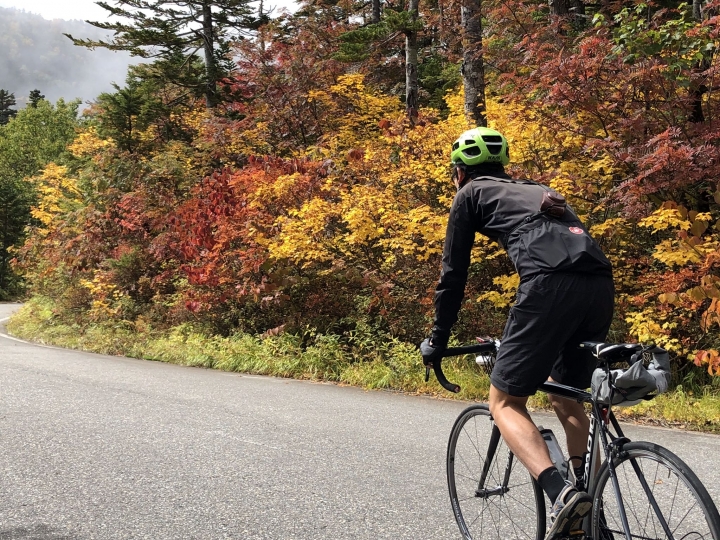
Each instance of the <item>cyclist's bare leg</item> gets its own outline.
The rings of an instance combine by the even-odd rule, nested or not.
[[[553,465],[545,442],[529,414],[526,407],[527,397],[514,397],[502,391],[491,385],[489,403],[492,416],[505,442],[512,452],[523,464],[535,479],[545,470]]]
[[[548,395],[551,404],[565,431],[569,456],[583,456],[586,449],[588,435],[590,422],[582,404],[576,401],[552,395]],[[571,464],[577,468],[580,464],[576,459]]]

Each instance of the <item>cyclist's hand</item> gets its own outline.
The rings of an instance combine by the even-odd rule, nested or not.
[[[436,346],[431,342],[431,338],[427,338],[420,344],[420,350],[423,360],[423,364],[426,366],[431,366],[435,363],[439,364],[441,362],[443,353],[446,348],[445,346]]]

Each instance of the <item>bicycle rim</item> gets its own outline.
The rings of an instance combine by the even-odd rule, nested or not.
[[[543,540],[545,535],[545,505],[542,491],[521,463],[511,453],[497,431],[498,440],[494,455],[486,466],[491,436],[496,427],[486,405],[474,405],[462,412],[456,421],[450,436],[447,455],[447,477],[452,508],[462,536],[468,540]],[[485,481],[480,484],[484,467],[486,471]]]
[[[614,461],[620,492],[628,522],[631,538],[641,540],[665,539],[669,538],[687,540],[720,540],[720,517],[714,503],[698,478],[681,459],[667,449],[653,443],[636,442],[625,444],[620,454]],[[592,524],[594,538],[598,540],[624,540],[625,535],[620,514],[618,501],[608,467],[605,462],[600,471],[594,497]],[[656,502],[657,508],[653,507],[652,501]]]

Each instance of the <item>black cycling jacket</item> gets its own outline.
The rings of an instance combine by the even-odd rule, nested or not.
[[[435,292],[435,318],[432,337],[433,345],[446,346],[452,325],[456,322],[464,293],[476,231],[502,244],[511,259],[522,281],[539,274],[555,272],[601,274],[612,276],[612,266],[569,205],[561,218],[550,217],[539,212],[543,195],[551,188],[530,181],[513,180],[503,172],[490,177],[480,176],[468,181],[456,194],[450,212],[443,253],[441,278]]]

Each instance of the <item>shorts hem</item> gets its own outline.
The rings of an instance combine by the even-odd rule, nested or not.
[[[492,385],[499,390],[513,397],[528,397],[534,395],[538,389],[537,387],[531,390],[529,390],[525,387],[506,382],[499,379],[497,377],[491,376],[490,380]]]

